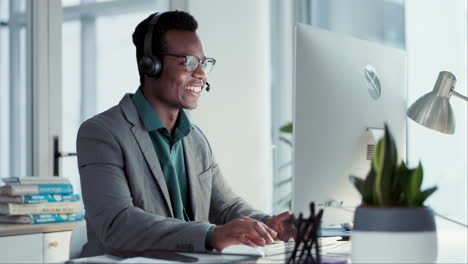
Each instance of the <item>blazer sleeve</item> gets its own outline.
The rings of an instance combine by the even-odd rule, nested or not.
[[[98,238],[108,252],[119,252],[153,250],[205,251],[205,235],[212,225],[205,222],[185,222],[175,219],[149,213],[134,205],[132,199],[125,172],[125,160],[121,147],[109,128],[105,127],[98,119],[91,119],[82,124],[78,132],[77,143],[78,163],[81,182],[83,200],[86,212],[87,223],[95,231]]]

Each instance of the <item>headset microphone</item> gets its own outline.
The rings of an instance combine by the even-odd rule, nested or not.
[[[206,84],[206,88],[204,89],[208,92],[210,89],[210,85],[207,81]]]

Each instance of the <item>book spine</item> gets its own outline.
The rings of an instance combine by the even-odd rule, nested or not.
[[[38,193],[36,194],[72,194],[73,192],[73,187],[71,184],[67,184],[49,185],[39,184],[38,187]]]
[[[65,222],[76,221],[80,221],[84,219],[84,214],[79,213],[76,213],[72,214],[58,214],[38,215],[33,215],[32,219],[32,223],[35,224],[44,223]]]
[[[33,217],[30,215],[12,216],[6,216],[0,215],[0,223],[5,223],[24,224],[29,224],[33,223]]]
[[[38,184],[40,185],[32,184],[11,184],[4,186],[0,187],[0,195],[7,195],[11,196],[24,195],[49,194],[73,194],[73,186],[70,184]]]
[[[10,216],[0,216],[0,223],[4,223],[25,224],[33,224],[50,223],[63,222],[80,221],[84,219],[84,214],[80,213],[76,213],[72,214],[58,214],[36,215],[32,215]]]
[[[26,194],[38,194],[38,185],[32,185],[26,184],[28,185],[20,184],[16,184],[18,183],[14,184],[11,184],[0,187],[0,195],[15,196]]]
[[[70,202],[79,201],[80,199],[80,195],[78,194],[43,194],[41,195],[23,195],[22,203],[27,204],[39,203],[54,202]]]
[[[15,177],[10,177],[8,178],[1,178],[0,180],[7,184],[13,183],[17,183],[19,182],[19,178]]]
[[[70,180],[68,178],[58,177],[10,177],[8,178],[0,178],[0,181],[2,181],[7,184],[15,183],[22,184],[70,184]]]
[[[0,203],[20,203],[20,204],[24,203],[24,196],[0,196]]]
[[[50,203],[28,204],[15,204],[11,203],[5,204],[0,204],[0,213],[8,215],[17,215],[40,214],[61,214],[78,213],[80,210],[80,202],[56,202],[54,203]]]
[[[80,199],[80,195],[78,194],[44,194],[40,195],[31,195],[9,196],[0,196],[0,203],[8,203],[29,204],[37,203],[58,202],[67,202],[79,201]]]

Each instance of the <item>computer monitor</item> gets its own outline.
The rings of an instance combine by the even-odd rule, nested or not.
[[[295,43],[294,127],[293,178],[293,211],[297,213],[302,212],[308,215],[310,202],[314,201],[316,205],[335,200],[329,204],[333,207],[343,202],[342,208],[326,208],[322,220],[323,226],[353,221],[353,208],[361,204],[361,197],[355,188],[349,181],[349,174],[363,178],[367,175],[371,162],[367,157],[367,144],[369,140],[365,132],[369,128],[382,128],[386,122],[395,139],[400,160],[406,160],[406,118],[405,114],[407,107],[406,97],[407,75],[406,53],[401,50],[383,46],[379,44],[316,28],[310,25],[298,24],[296,28]],[[378,90],[380,86],[380,97]]]

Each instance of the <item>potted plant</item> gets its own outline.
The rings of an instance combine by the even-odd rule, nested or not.
[[[354,228],[352,234],[352,263],[359,263],[431,263],[435,262],[437,257],[437,238],[433,211],[428,207],[424,206],[424,202],[438,187],[434,187],[421,191],[421,186],[423,178],[423,169],[420,161],[418,168],[409,169],[403,161],[398,165],[397,149],[393,138],[386,124],[383,138],[378,143],[372,159],[372,164],[369,172],[364,180],[354,176],[350,176],[350,180],[362,196],[362,204],[356,209],[354,217]]]

